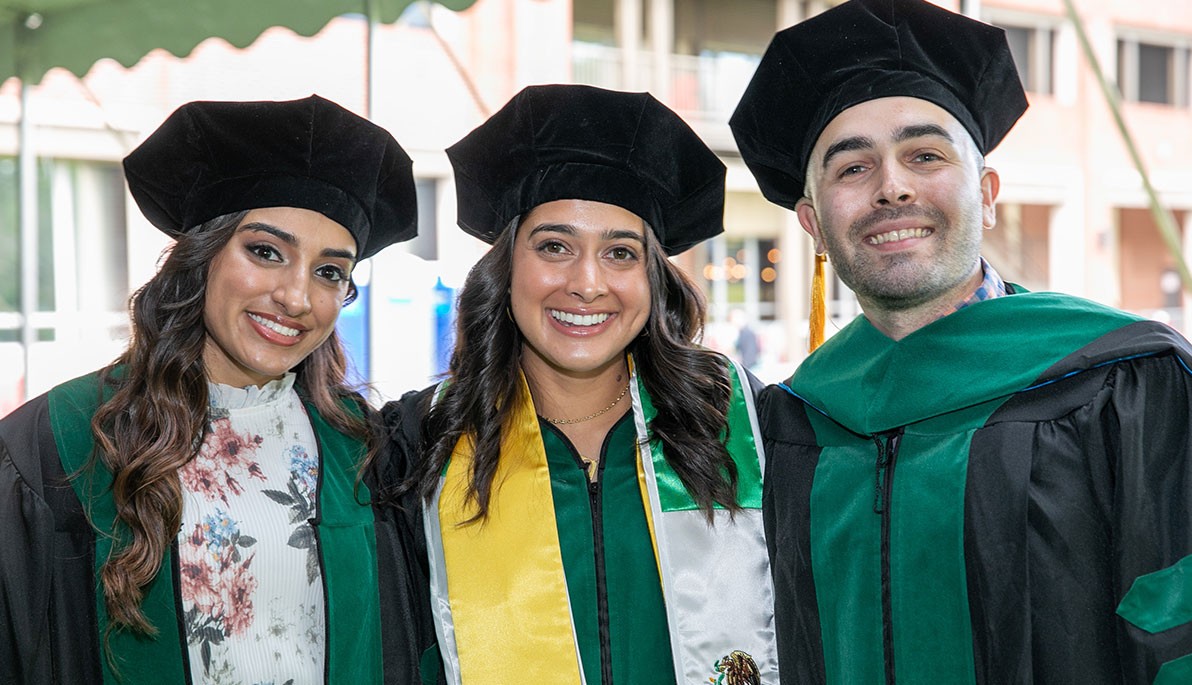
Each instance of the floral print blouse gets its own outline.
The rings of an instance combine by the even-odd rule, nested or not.
[[[319,462],[317,444],[310,422],[293,387],[293,373],[262,387],[237,388],[210,383],[211,408],[209,429],[197,457],[180,470],[184,507],[178,542],[181,598],[192,680],[197,685],[278,685],[322,682],[324,669],[324,595],[316,542],[310,520],[315,514]]]

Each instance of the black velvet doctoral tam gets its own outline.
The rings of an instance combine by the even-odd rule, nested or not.
[[[150,223],[175,238],[211,218],[238,211],[269,207],[294,207],[317,211],[345,227],[355,237],[359,260],[371,256],[386,246],[416,236],[416,198],[410,158],[386,130],[328,100],[314,95],[300,100],[244,102],[197,101],[183,105],[123,161],[131,194]]]
[[[723,231],[725,166],[680,117],[647,93],[628,93],[576,85],[527,86],[489,119],[446,151],[455,169],[459,226],[466,232],[491,244],[512,219],[545,202],[567,199],[596,201],[616,205],[636,214],[650,225],[667,254],[676,254]]]
[[[836,115],[854,105],[883,97],[906,96],[927,100],[949,112],[967,129],[983,155],[994,149],[1027,108],[1027,101],[1002,29],[956,14],[923,0],[852,0],[775,34],[729,123],[743,157],[768,201],[792,209],[803,194],[807,164],[819,135]]]

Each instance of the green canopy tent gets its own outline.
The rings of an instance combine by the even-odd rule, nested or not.
[[[0,0],[0,82],[16,76],[21,82],[21,114],[18,126],[19,217],[21,281],[20,313],[26,379],[29,367],[29,350],[36,337],[31,321],[37,305],[37,218],[36,151],[29,149],[31,122],[26,115],[30,85],[39,83],[49,69],[61,67],[80,77],[87,73],[96,61],[108,57],[129,68],[154,49],[164,49],[177,56],[185,56],[207,38],[218,37],[239,48],[248,47],[266,28],[284,26],[303,36],[313,36],[337,15],[358,14],[368,18],[367,74],[371,75],[373,28],[379,23],[394,23],[413,0]],[[459,11],[472,5],[475,0],[437,0],[438,4]],[[372,102],[371,76],[366,77],[367,102]]]

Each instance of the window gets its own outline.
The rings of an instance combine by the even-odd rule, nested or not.
[[[0,416],[16,407],[20,402],[58,382],[112,360],[128,334],[126,303],[129,292],[128,252],[124,181],[119,164],[39,158],[36,165],[37,204],[35,306],[30,321],[33,342],[27,349],[23,343],[22,290],[25,286],[21,257],[17,160],[10,157],[0,158]]]
[[[715,320],[725,319],[732,308],[742,308],[754,314],[759,321],[774,321],[777,315],[776,302],[781,259],[781,251],[775,238],[745,238],[720,236],[708,242],[708,259],[702,270],[705,291],[710,293],[711,314]]]
[[[1027,92],[1048,95],[1055,93],[1055,56],[1054,52],[1057,18],[995,8],[985,8],[982,12],[981,19],[1004,30],[1010,51],[1024,88]]]
[[[123,312],[128,294],[128,281],[123,177],[118,164],[41,159],[37,164],[38,205],[37,265],[37,312]],[[18,319],[3,316],[20,311],[22,282],[18,195],[19,177],[15,158],[0,158],[0,341],[20,340]],[[51,327],[38,332],[41,339],[54,339]]]
[[[1189,47],[1192,43],[1192,38],[1187,37],[1166,39],[1160,36],[1136,36],[1126,33],[1118,41],[1118,58],[1117,73],[1118,85],[1124,99],[1128,101],[1163,104],[1181,107],[1189,107]]]
[[[1053,92],[1053,30],[1043,28],[1005,25],[1001,27],[1006,31],[1007,40],[1025,91],[1049,95]]]

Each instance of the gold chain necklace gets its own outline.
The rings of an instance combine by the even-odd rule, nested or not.
[[[576,419],[558,419],[542,416],[542,418],[554,425],[565,425],[582,423],[596,418],[606,413],[614,408],[628,392],[629,388],[628,382],[618,396],[606,407],[596,412],[584,417]]]

